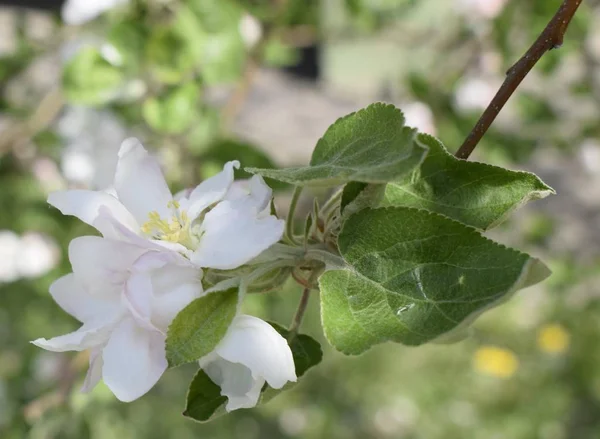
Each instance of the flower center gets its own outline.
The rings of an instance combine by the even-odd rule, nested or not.
[[[167,207],[174,211],[173,216],[169,219],[162,219],[157,211],[153,211],[148,214],[148,220],[141,227],[141,231],[145,234],[155,239],[181,244],[190,249],[195,248],[196,240],[192,233],[191,222],[186,212],[178,210],[180,206],[177,201],[173,200],[168,203]]]

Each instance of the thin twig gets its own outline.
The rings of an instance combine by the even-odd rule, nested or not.
[[[313,269],[313,270],[307,281],[307,286],[303,290],[302,295],[295,314],[291,324],[289,330],[288,342],[292,340],[296,335],[301,324],[308,304],[310,293],[312,289],[316,288],[314,283],[321,273],[323,271],[320,269]]]
[[[297,333],[304,316],[308,303],[310,295],[311,289],[310,287],[304,287],[302,294],[297,310],[295,314],[292,322],[289,329],[289,334],[288,341],[294,338]]]
[[[521,59],[508,70],[505,80],[477,123],[455,155],[463,160],[468,158],[508,100],[529,72],[544,54],[551,49],[559,48],[563,42],[564,35],[575,13],[583,0],[564,0],[557,12],[537,39]]]

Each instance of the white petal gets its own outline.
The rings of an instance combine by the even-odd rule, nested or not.
[[[102,377],[102,368],[103,364],[102,353],[102,348],[96,348],[90,350],[89,368],[87,372],[81,392],[86,393],[90,392],[98,383]]]
[[[125,4],[129,0],[67,0],[62,7],[62,18],[67,24],[74,25],[80,25],[93,19],[105,11],[121,4]]]
[[[255,175],[248,181],[247,188],[241,188],[232,186],[225,199],[231,201],[236,208],[247,209],[254,209],[258,213],[268,210],[271,198],[272,198],[272,189],[265,183],[263,178],[259,175]]]
[[[158,330],[152,323],[152,313],[153,289],[151,279],[149,275],[145,273],[132,273],[126,283],[124,291],[123,299],[128,309],[131,313],[137,324],[141,327],[148,330]]]
[[[152,157],[148,153],[137,139],[129,139],[124,141],[119,152],[119,158],[116,171],[114,185],[119,199],[133,215],[141,226],[148,220],[148,214],[155,211],[164,219],[168,219],[172,216],[172,212],[168,205],[172,198],[171,193],[166,183],[158,162]]]
[[[284,221],[270,215],[260,219],[254,209],[236,209],[231,201],[223,201],[207,213],[202,224],[202,234],[197,250],[189,257],[195,264],[201,267],[224,269],[234,269],[248,262],[281,239],[284,229]]]
[[[134,265],[134,271],[146,271],[151,278],[152,299],[148,303],[151,307],[151,320],[153,325],[160,330],[165,332],[175,316],[193,300],[201,296],[203,290],[201,282],[202,270],[194,266],[187,260],[176,252],[150,252],[139,258]]]
[[[152,323],[163,332],[166,332],[169,326],[178,313],[191,302],[202,295],[202,286],[200,282],[194,283],[182,284],[161,295],[156,295],[152,303]]]
[[[94,223],[98,217],[100,208],[104,208],[120,223],[129,229],[137,233],[139,229],[138,224],[131,214],[119,200],[105,192],[84,190],[71,190],[51,193],[48,197],[48,203],[57,208],[65,215],[70,215],[75,216],[84,222],[95,227],[104,235],[108,232]]]
[[[82,322],[88,322],[94,320],[99,317],[105,316],[107,320],[112,316],[116,316],[121,310],[121,306],[118,294],[106,294],[98,295],[90,294],[83,284],[77,280],[73,273],[71,273],[60,278],[53,283],[49,289],[50,294],[60,307],[68,313]]]
[[[264,378],[271,388],[280,389],[289,381],[296,381],[295,368],[291,351],[285,339],[269,324],[258,318],[246,315],[240,315],[235,318],[226,335],[214,351],[222,358],[232,363],[239,363],[249,368],[254,379]]]
[[[104,381],[117,398],[124,402],[130,402],[140,397],[149,391],[156,383],[167,368],[167,361],[165,355],[165,337],[158,332],[145,330],[137,326],[133,319],[125,319],[116,327],[103,351],[103,363],[102,373]]]
[[[251,371],[244,365],[237,363],[232,363],[221,358],[218,358],[213,361],[203,366],[205,373],[210,377],[213,382],[221,387],[221,395],[225,396],[229,399],[226,405],[226,410],[230,411],[242,408],[250,408],[256,406],[259,398],[261,390],[265,382],[264,378],[253,378]]]
[[[157,244],[153,241],[139,235],[139,234],[124,226],[112,216],[111,212],[103,207],[99,208],[99,214],[93,225],[97,230],[102,230],[104,237],[115,240],[122,241],[137,245],[137,246],[156,250],[162,250],[166,247]]]
[[[106,322],[95,322],[82,325],[78,330],[71,333],[49,339],[50,340],[41,338],[30,342],[39,347],[47,350],[56,352],[75,351],[81,351],[101,345],[108,339],[112,326]]]
[[[93,294],[112,295],[120,292],[129,275],[129,270],[134,262],[148,250],[128,243],[94,236],[84,236],[73,239],[69,246],[69,258],[76,278]]]
[[[225,164],[222,171],[214,176],[209,178],[204,181],[192,191],[188,198],[182,198],[180,202],[182,210],[187,211],[188,216],[192,220],[198,217],[202,211],[209,206],[218,202],[224,198],[232,183],[234,178],[234,168],[239,169],[240,165],[239,161],[230,161]]]

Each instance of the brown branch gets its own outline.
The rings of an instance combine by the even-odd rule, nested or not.
[[[521,59],[508,70],[505,80],[477,123],[455,155],[463,160],[468,158],[508,100],[529,72],[544,54],[551,49],[559,48],[563,42],[564,35],[570,23],[582,0],[564,0],[557,12],[537,39]]]

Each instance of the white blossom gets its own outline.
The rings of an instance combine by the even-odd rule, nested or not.
[[[458,109],[465,112],[485,109],[493,98],[498,88],[496,87],[495,80],[493,81],[483,79],[474,77],[463,78],[457,88],[454,98],[455,103]]]
[[[57,266],[60,260],[60,251],[57,245],[53,239],[46,235],[36,232],[29,231],[20,236],[12,231],[6,230],[0,230],[0,237],[0,282],[12,282],[24,277],[31,278],[42,276]]]
[[[102,379],[119,400],[128,402],[140,397],[151,389],[167,368],[165,349],[166,332],[170,323],[180,310],[202,294],[201,271],[178,253],[167,250],[152,250],[129,243],[93,236],[85,236],[74,239],[69,246],[69,257],[74,272],[55,281],[50,288],[50,294],[63,309],[84,324],[74,332],[47,340],[37,339],[31,343],[47,350],[57,352],[90,350],[90,365],[83,389],[88,392]]]
[[[250,261],[279,240],[283,234],[284,222],[270,214],[271,190],[260,176],[252,176],[248,191],[230,190],[234,176],[234,168],[239,168],[239,162],[233,161],[226,164],[222,172],[206,180],[194,189],[173,198],[158,164],[136,139],[128,139],[120,148],[113,186],[115,195],[101,191],[74,190],[52,193],[47,200],[64,214],[73,215],[95,227],[107,238],[123,240],[151,248],[168,248],[179,252],[187,257],[199,267],[222,269],[234,269]]]
[[[288,381],[295,382],[297,378],[291,350],[286,340],[269,324],[258,318],[247,315],[237,315],[233,321],[226,334],[212,353],[200,359],[199,363],[211,380],[221,387],[221,394],[227,397],[226,411],[253,407],[257,404],[261,390],[265,383],[275,389],[281,389]]]
[[[255,17],[249,14],[245,13],[240,20],[239,25],[239,31],[241,36],[244,43],[247,48],[252,48],[259,42],[262,37],[263,33],[262,26],[259,20]]]
[[[130,0],[68,0],[63,4],[62,11],[62,18],[67,24],[74,25],[81,25],[95,18],[108,10],[127,3]]]
[[[98,189],[105,189],[111,186],[116,168],[119,146],[128,136],[126,128],[114,115],[109,112],[80,106],[68,106],[57,123],[57,130],[65,144],[61,156],[61,169],[65,177],[71,182],[82,185],[87,188]]]
[[[22,277],[33,278],[44,275],[57,266],[60,260],[60,249],[54,240],[48,236],[37,232],[27,232],[20,238],[19,249],[16,264],[19,272]]]
[[[0,282],[11,282],[19,279],[20,275],[17,264],[20,245],[20,237],[12,231],[8,230],[0,230],[0,259],[3,263],[0,263]]]

